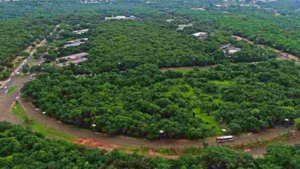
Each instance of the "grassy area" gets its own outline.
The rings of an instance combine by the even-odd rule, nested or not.
[[[48,138],[52,139],[63,140],[70,142],[72,142],[75,138],[76,137],[68,133],[65,133],[59,130],[49,127],[45,130],[45,123],[40,123],[42,122],[37,121],[30,116],[28,116],[23,108],[20,104],[16,103],[13,108],[13,113],[17,118],[21,119],[25,123],[26,127],[31,129],[32,131],[43,134],[45,136]]]
[[[295,111],[295,108],[290,106],[284,106],[286,107],[282,107],[287,110]]]
[[[201,112],[200,108],[194,108],[193,111],[195,114],[196,118],[201,118],[205,123],[205,127],[210,128],[214,128],[214,132],[213,135],[221,135],[223,134],[221,130],[222,130],[221,126],[219,124],[214,118],[213,116],[209,116],[205,113],[201,113]]]
[[[8,92],[6,94],[9,96],[13,95],[16,91],[17,87],[16,89],[16,86],[11,86],[8,90]]]
[[[219,85],[233,85],[237,82],[233,81],[225,81],[211,80],[213,81],[209,81],[209,82]]]

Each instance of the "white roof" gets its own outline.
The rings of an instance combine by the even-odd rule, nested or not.
[[[197,36],[203,35],[207,35],[207,33],[205,32],[197,32],[199,33],[195,33],[192,35],[199,37]]]
[[[241,50],[240,48],[234,48],[236,49],[232,49],[228,50],[228,53],[231,54],[235,53]]]

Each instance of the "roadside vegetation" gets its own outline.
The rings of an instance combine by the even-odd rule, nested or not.
[[[93,169],[106,168],[119,168],[154,169],[160,168],[167,169],[189,168],[193,169],[222,168],[234,169],[239,168],[274,168],[278,169],[283,168],[298,168],[300,163],[299,158],[299,146],[291,146],[280,144],[273,144],[269,146],[264,158],[255,159],[247,153],[242,153],[220,146],[211,146],[201,150],[201,155],[194,157],[189,155],[185,155],[176,160],[159,158],[151,159],[135,154],[127,154],[121,153],[115,150],[111,152],[107,152],[99,149],[88,149],[84,146],[74,145],[64,141],[51,140],[47,139],[41,134],[32,132],[20,126],[12,125],[6,122],[0,122],[0,133],[1,137],[0,142],[1,147],[0,152],[0,168],[73,168],[84,169],[89,168]],[[191,148],[185,150],[185,152],[198,154],[200,150]]]
[[[9,96],[13,95],[16,91],[17,87],[16,89],[16,86],[11,86],[8,90],[6,94]]]
[[[27,128],[32,131],[37,133],[41,134],[47,138],[51,139],[62,140],[70,142],[74,141],[75,137],[73,135],[66,133],[63,132],[57,129],[51,128],[53,127],[48,127],[47,124],[37,121],[33,118],[31,116],[27,115],[25,110],[23,108],[19,103],[15,103],[12,109],[13,114],[23,122],[26,127]]]

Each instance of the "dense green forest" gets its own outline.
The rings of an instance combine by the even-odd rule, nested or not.
[[[111,135],[125,135],[150,139],[173,138],[200,139],[210,136],[223,135],[220,129],[227,129],[227,135],[245,132],[257,132],[283,124],[287,117],[291,122],[300,117],[300,68],[295,61],[286,61],[276,60],[277,55],[272,49],[256,46],[262,44],[300,57],[299,40],[300,36],[299,29],[299,0],[279,0],[275,2],[265,2],[206,0],[109,0],[97,3],[82,3],[86,0],[22,0],[14,2],[0,2],[0,80],[7,79],[14,66],[11,62],[18,56],[29,56],[24,50],[46,38],[48,46],[38,47],[34,58],[44,57],[47,61],[44,65],[31,67],[31,73],[37,74],[32,81],[25,84],[21,91],[23,97],[29,100],[49,116],[66,124],[71,124],[81,128],[92,128],[91,124],[96,124],[95,131],[107,133]],[[0,122],[0,168],[7,169],[45,168],[49,169],[62,168],[110,168],[197,169],[238,169],[246,168],[269,169],[299,168],[299,145],[291,146],[275,144],[269,146],[263,159],[254,159],[250,154],[237,152],[221,146],[209,146],[199,157],[183,156],[176,160],[170,160],[158,158],[152,159],[135,154],[126,154],[116,151],[108,152],[44,138],[41,134],[33,133],[27,129],[4,122]],[[56,67],[55,59],[80,52],[88,52],[88,61],[77,65],[72,64],[63,68]],[[118,21],[105,21],[105,17],[118,16],[137,16],[136,20]],[[87,42],[79,46],[66,48],[63,46],[70,40],[88,38]],[[229,56],[221,48],[225,43],[242,50]],[[200,40],[192,35],[197,32],[206,32],[208,36],[205,40]],[[255,44],[236,40],[233,35],[242,36]],[[76,35],[73,30],[90,29],[87,33]],[[161,68],[185,68],[172,71]],[[178,30],[179,25],[193,25]],[[61,26],[51,35],[56,24]]]
[[[200,138],[215,134],[217,130],[216,126],[210,126],[201,120],[201,115],[213,116],[220,124],[228,124],[232,131],[250,131],[257,132],[263,129],[272,127],[283,122],[284,118],[294,119],[299,117],[299,89],[297,89],[299,82],[299,67],[292,61],[279,61],[274,60],[255,64],[244,64],[222,65],[206,70],[195,70],[185,74],[173,71],[161,72],[157,66],[148,64],[124,71],[118,69],[114,69],[108,73],[102,73],[90,76],[75,76],[79,74],[85,74],[84,65],[80,67],[71,67],[71,70],[62,70],[51,67],[45,67],[45,73],[39,75],[37,80],[27,83],[22,90],[24,97],[29,97],[35,105],[39,107],[49,115],[64,122],[73,124],[81,127],[90,128],[92,123],[97,123],[97,129],[112,134],[123,134],[139,137],[158,138],[160,128],[167,132],[162,137],[173,138]],[[200,118],[195,118],[199,114]]]
[[[280,144],[274,144],[269,147],[264,159],[259,158],[255,159],[250,155],[246,153],[241,153],[219,146],[209,146],[199,157],[183,156],[176,160],[170,160],[159,158],[151,159],[135,154],[130,155],[121,153],[115,150],[111,152],[107,152],[99,149],[88,149],[83,146],[73,145],[63,141],[58,141],[45,139],[42,135],[32,132],[19,126],[12,125],[5,122],[0,122],[0,167],[4,169],[29,169],[33,168],[40,169],[62,169],[60,168],[72,169],[76,168],[81,169],[127,168],[138,169],[183,169],[187,168],[194,169],[206,169],[221,168],[234,169],[238,168],[265,169],[274,168],[272,169],[296,168],[300,167],[299,154],[300,145],[291,146],[287,146]]]

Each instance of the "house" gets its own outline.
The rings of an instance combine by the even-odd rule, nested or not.
[[[72,32],[79,35],[85,33],[89,31],[89,29],[84,29],[82,30],[77,30]]]
[[[238,48],[231,48],[233,49],[229,49],[227,53],[229,54],[227,55],[231,55],[235,53],[240,51],[242,49]]]
[[[62,67],[68,66],[71,62],[72,63],[76,65],[80,63],[84,62],[88,60],[88,58],[83,58],[89,54],[87,53],[83,52],[81,53],[80,53],[64,57],[56,59],[58,60],[56,61],[62,60],[60,59],[65,59],[68,61],[63,63],[58,63],[57,66]]]
[[[78,39],[66,42],[69,44],[78,43],[86,41],[88,41],[88,38],[81,38],[83,39]]]
[[[222,49],[226,49],[232,44],[229,43],[227,44],[223,44],[219,47]]]
[[[131,19],[126,17],[126,16],[118,16],[114,17],[105,17],[105,20],[126,20]]]
[[[64,67],[70,65],[70,63],[72,63],[76,65],[78,65],[80,63],[84,62],[88,60],[88,58],[80,58],[82,59],[78,59],[73,61],[62,63],[57,64],[57,66],[62,67]]]
[[[192,35],[198,38],[201,40],[205,40],[207,38],[208,34],[205,32],[197,32],[199,33],[195,33]]]
[[[193,25],[194,24],[190,23],[187,25],[178,25],[177,31],[178,30],[182,30],[186,27],[192,27]]]
[[[128,18],[134,20],[138,19],[136,16],[131,16]]]
[[[238,52],[241,51],[241,48],[237,48],[231,44],[230,43],[224,44],[219,47],[223,50],[224,54],[225,54],[229,57],[231,57],[233,54]]]
[[[86,43],[87,40],[88,42],[88,38],[84,38],[82,39],[78,39],[70,41],[68,41],[68,44],[64,45],[63,48],[74,47],[74,46],[78,46],[84,43]]]
[[[88,53],[84,52],[76,54],[63,57],[57,59],[57,60],[60,59],[73,60],[80,59],[86,56],[88,56]]]
[[[88,58],[80,58],[82,59],[78,59],[70,62],[76,65],[80,63],[84,62],[88,60]]]
[[[193,8],[190,10],[203,11],[206,9],[202,8]]]
[[[84,43],[86,42],[78,42],[76,43],[68,44],[63,46],[63,48],[74,47],[75,46],[79,46]]]
[[[169,24],[170,23],[175,20],[173,19],[168,19],[166,20]]]

